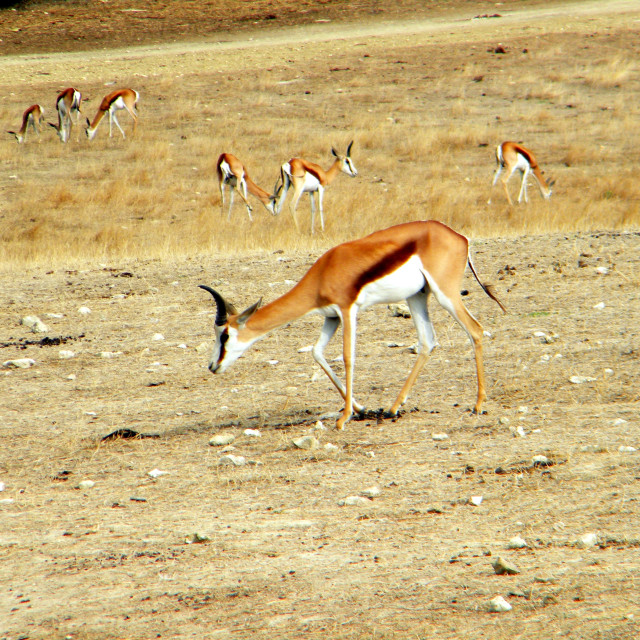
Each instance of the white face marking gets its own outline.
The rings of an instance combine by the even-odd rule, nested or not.
[[[421,290],[425,285],[424,269],[418,255],[413,255],[402,265],[392,272],[375,281],[371,282],[363,287],[356,300],[356,304],[362,309],[378,303],[391,303],[404,300]]]
[[[241,342],[238,338],[238,330],[227,325],[221,326],[215,325],[216,340],[208,367],[212,373],[224,373],[254,342]]]

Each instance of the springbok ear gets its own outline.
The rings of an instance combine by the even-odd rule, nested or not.
[[[555,179],[550,179],[548,182],[548,186],[550,187],[554,185],[556,181]]]
[[[353,139],[349,144],[347,148],[347,152],[346,155],[349,156],[351,155],[351,151],[353,143]]]
[[[332,146],[331,151],[332,155],[336,157],[337,158],[340,156]]]
[[[243,311],[237,318],[237,322],[240,329],[244,328],[244,327],[248,321],[261,305],[262,303],[262,297],[257,302]]]
[[[51,127],[57,130],[57,125],[56,125],[52,123],[48,122],[47,124]]]

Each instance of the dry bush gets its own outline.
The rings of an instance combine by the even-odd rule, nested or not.
[[[637,64],[633,59],[628,58],[625,54],[621,53],[613,58],[597,62],[584,70],[584,82],[589,86],[608,89],[621,86],[629,80],[636,70]]]

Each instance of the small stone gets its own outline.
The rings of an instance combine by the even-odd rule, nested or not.
[[[356,506],[369,505],[371,504],[371,500],[362,496],[349,496],[344,499],[339,501],[338,504],[340,506]]]
[[[62,359],[71,359],[75,357],[75,353],[73,351],[67,350],[61,350],[59,353],[59,358]]]
[[[232,434],[215,434],[209,441],[209,445],[214,446],[225,446],[231,444],[235,440],[235,436]]]
[[[195,351],[199,354],[201,354],[205,353],[210,349],[210,345],[207,343],[202,343],[195,347]]]
[[[395,304],[389,304],[388,307],[391,313],[391,317],[397,317],[410,318],[411,314],[410,310],[407,304],[401,303]]]
[[[501,596],[497,596],[490,601],[489,606],[489,611],[497,613],[510,611],[513,607]]]
[[[206,543],[210,541],[210,537],[205,534],[201,534],[196,532],[190,536],[185,539],[185,544],[201,544]]]
[[[518,409],[518,413],[522,414],[526,414],[529,412],[529,408],[526,406],[519,406]]]
[[[90,480],[83,480],[78,484],[78,488],[82,490],[86,490],[90,489],[95,486],[95,482]]]
[[[469,500],[470,504],[474,505],[475,506],[479,506],[482,504],[483,500],[483,496],[472,496]]]
[[[260,431],[255,429],[245,429],[243,433],[247,436],[252,437],[261,437],[261,435],[262,435]]]
[[[537,455],[532,458],[532,462],[534,465],[543,466],[548,466],[550,463],[550,459],[543,455]]]
[[[321,431],[326,431],[327,429],[325,425],[324,425],[322,421],[318,420],[314,425],[314,430]]]
[[[159,333],[155,333],[154,335],[153,333],[152,340],[155,341],[162,341],[165,339],[163,334]]]
[[[152,470],[147,474],[147,475],[152,478],[158,478],[169,473],[170,472],[164,471],[162,471],[156,468]]]
[[[0,481],[0,492],[4,491],[6,487],[5,483]]]
[[[621,426],[619,425],[627,424],[628,421],[622,418],[616,418],[613,422],[612,424],[615,426]]]
[[[526,437],[526,433],[523,427],[522,426],[518,426],[515,431],[518,436],[522,437]]]
[[[66,378],[66,379],[71,381],[76,380],[76,374],[69,374]]]
[[[326,452],[332,453],[337,452],[340,448],[334,444],[330,443],[326,443],[323,448]]]
[[[513,565],[509,563],[500,556],[491,563],[495,573],[498,575],[515,575],[521,572]]]
[[[623,445],[619,447],[618,451],[624,453],[632,453],[637,451],[636,447],[630,446],[625,446]]]
[[[598,544],[598,536],[595,532],[591,532],[580,536],[577,542],[578,546],[583,548],[590,547],[594,546]]]
[[[104,351],[99,354],[101,358],[106,359],[110,359],[122,354],[123,353],[119,351],[117,352],[106,351]]]
[[[11,504],[15,503],[14,502],[14,499],[10,498],[2,498],[4,499],[0,499],[0,505]]]
[[[318,439],[313,436],[302,436],[304,437],[297,438],[293,440],[293,444],[298,448],[308,450],[314,449],[318,447],[319,443]]]
[[[609,268],[605,267],[597,267],[596,270],[597,273],[603,275],[605,275],[609,273]]]
[[[499,419],[499,423],[503,425],[507,425],[510,423],[510,419],[507,417],[502,417]]]
[[[82,307],[78,308],[78,313],[82,314],[83,315],[88,315],[91,313],[91,309],[85,306],[80,306]]]
[[[605,308],[605,304],[604,302],[600,302],[593,306],[594,309],[598,309],[600,310]]]
[[[361,494],[363,496],[371,499],[377,497],[381,494],[381,492],[380,488],[376,486],[372,486],[372,487],[367,488],[362,491]]]
[[[448,439],[449,438],[448,434],[444,433],[433,433],[432,435],[432,439],[436,441],[443,441]]]
[[[277,365],[280,362],[277,360],[268,360],[267,363],[273,366]]]
[[[241,456],[236,456],[232,454],[228,454],[222,457],[221,457],[217,464],[220,466],[228,465],[235,466],[243,466],[247,463],[245,457]]]
[[[298,349],[298,353],[304,353],[311,352],[313,349],[313,345],[309,345]]]
[[[508,549],[520,549],[525,548],[528,546],[526,541],[520,536],[515,536],[508,541],[507,546]]]
[[[574,375],[569,378],[569,381],[574,384],[582,384],[586,382],[592,382],[596,380],[596,378],[587,376],[582,376]]]
[[[35,360],[28,358],[20,358],[18,359],[8,360],[4,362],[2,366],[5,368],[20,368],[25,369],[33,366],[36,364]]]

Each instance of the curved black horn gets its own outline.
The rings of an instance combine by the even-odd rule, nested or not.
[[[349,144],[347,148],[347,154],[345,155],[350,156],[351,154],[351,150],[353,143],[353,139]]]
[[[219,326],[226,324],[228,317],[228,310],[229,306],[224,299],[218,292],[211,288],[205,285],[197,285],[202,289],[209,292],[213,297],[216,304],[217,310],[215,324]]]

